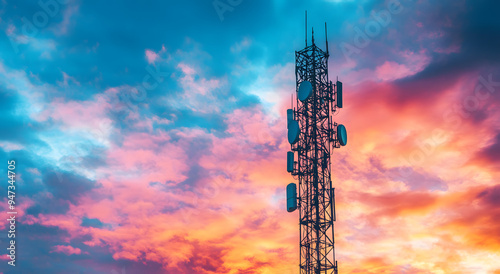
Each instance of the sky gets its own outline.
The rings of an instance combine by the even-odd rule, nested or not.
[[[339,78],[344,88],[344,108],[333,118],[347,127],[348,144],[332,152],[332,175],[336,193],[335,249],[340,273],[500,273],[500,22],[498,2],[481,0],[357,0],[329,0],[103,1],[61,0],[21,1],[1,0],[0,5],[0,153],[3,195],[0,199],[1,241],[0,273],[246,273],[299,274],[299,235],[298,212],[287,213],[285,187],[295,179],[286,171],[286,152],[291,148],[286,138],[286,110],[295,91],[294,52],[305,47],[304,10],[308,12],[309,44],[313,27],[317,46],[325,49],[324,22],[328,23],[329,79]],[[9,160],[15,160],[16,244],[16,267],[8,265],[8,221],[7,173]]]

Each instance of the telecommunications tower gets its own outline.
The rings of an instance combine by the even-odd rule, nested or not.
[[[328,79],[328,43],[326,39],[326,52],[319,48],[314,41],[314,29],[312,33],[312,44],[307,46],[307,12],[306,15],[306,48],[295,52],[296,64],[295,68],[296,80],[295,105],[292,98],[292,108],[287,110],[288,134],[288,140],[291,145],[291,150],[287,154],[287,171],[291,173],[294,178],[298,179],[298,194],[296,184],[292,183],[287,186],[287,211],[292,212],[299,208],[300,252],[300,274],[338,274],[337,264],[334,251],[334,222],[336,218],[335,207],[335,196],[331,178],[331,160],[330,156],[333,149],[346,145],[347,141],[346,129],[343,125],[333,122],[333,114],[343,107],[342,94],[342,83],[338,81],[334,83]],[[325,22],[325,37],[327,32]]]

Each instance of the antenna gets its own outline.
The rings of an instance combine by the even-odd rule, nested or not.
[[[314,46],[314,29],[312,26],[312,43]]]
[[[327,24],[325,21],[325,33],[326,49],[327,55],[329,55],[328,43],[327,36]]]
[[[307,9],[305,12],[305,45],[307,48]]]
[[[305,101],[311,96],[313,89],[312,85],[309,81],[305,80],[299,84],[299,88],[298,95],[299,100],[304,101]]]

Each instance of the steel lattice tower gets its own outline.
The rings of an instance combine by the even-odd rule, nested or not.
[[[293,116],[289,114],[289,140],[291,144],[291,151],[288,156],[288,170],[299,182],[297,202],[298,202],[300,231],[300,274],[337,274],[337,262],[335,258],[334,239],[334,222],[336,218],[335,207],[335,196],[331,178],[331,161],[330,157],[332,150],[346,144],[345,126],[333,122],[332,115],[342,104],[342,83],[329,81],[328,72],[328,43],[326,42],[326,52],[314,44],[314,29],[312,35],[312,45],[306,47],[295,53],[296,63],[295,67],[297,96],[295,108],[293,110]],[[295,141],[290,141],[291,128],[290,121],[298,124],[299,137]],[[312,87],[312,91],[306,99],[300,92],[302,82]],[[291,202],[289,192],[296,192],[296,190],[290,191],[287,186],[288,202]],[[288,205],[289,213],[295,209]],[[292,160],[296,157],[297,161]]]

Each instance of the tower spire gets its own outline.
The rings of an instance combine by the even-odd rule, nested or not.
[[[316,44],[314,42],[314,29],[312,26],[312,45]]]
[[[307,47],[307,9],[305,12],[305,47]]]
[[[326,48],[326,52],[328,56],[329,54],[328,44],[327,35],[327,24],[325,21],[325,34]]]

